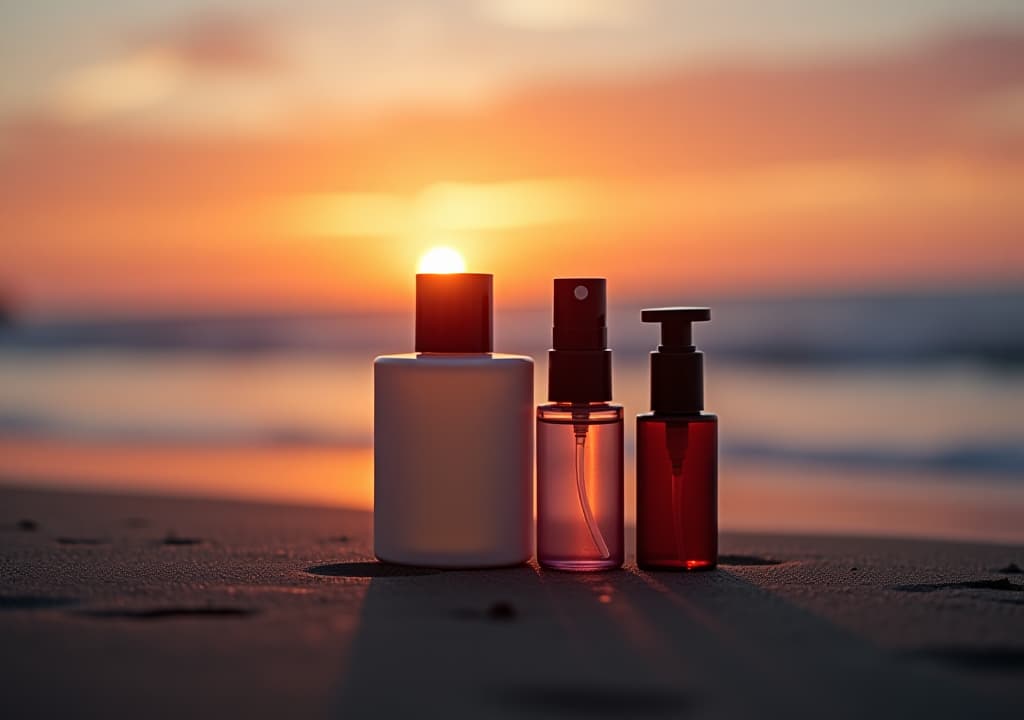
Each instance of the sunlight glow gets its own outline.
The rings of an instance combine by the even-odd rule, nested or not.
[[[593,186],[574,178],[528,179],[495,183],[465,183],[441,182],[429,184],[413,194],[365,192],[305,194],[285,198],[280,207],[280,221],[286,231],[319,236],[352,237],[393,237],[402,235],[419,237],[425,234],[445,235],[468,231],[500,230],[555,225],[577,222],[590,218]]]
[[[420,259],[417,272],[422,274],[431,273],[458,273],[465,272],[465,263],[460,253],[451,247],[443,246],[430,249]]]

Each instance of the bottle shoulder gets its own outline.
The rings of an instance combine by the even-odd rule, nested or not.
[[[498,353],[404,353],[377,356],[374,360],[374,366],[438,367],[495,366],[493,365],[511,366],[522,365],[533,366],[534,362],[532,358],[528,356]]]
[[[583,419],[590,423],[610,423],[621,422],[624,417],[624,410],[621,404],[605,402],[599,403],[552,403],[540,404],[537,409],[537,419],[542,422],[561,423],[575,423]]]
[[[648,412],[636,415],[638,423],[650,422],[665,423],[718,423],[718,416],[712,413],[703,412],[690,414],[676,414]]]

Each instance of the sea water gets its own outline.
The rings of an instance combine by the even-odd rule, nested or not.
[[[615,395],[626,407],[626,523],[634,514],[632,415],[648,410],[648,352],[657,343],[656,330],[639,323],[639,308],[647,304],[711,304],[713,322],[697,329],[697,342],[706,354],[706,406],[721,417],[721,524],[724,529],[857,532],[1024,541],[1024,462],[1024,292],[975,290],[971,292],[713,300],[705,297],[653,298],[611,311],[608,334],[616,352]],[[27,318],[0,330],[0,482],[99,487],[372,506],[369,450],[372,446],[372,357],[409,346],[413,326],[406,314],[215,316],[211,317]],[[497,308],[496,344],[537,358],[537,377],[543,381],[551,321],[546,310],[504,310]],[[545,402],[545,383],[538,381],[536,403]]]

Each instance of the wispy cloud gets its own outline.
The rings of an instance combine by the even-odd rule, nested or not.
[[[287,61],[271,19],[222,12],[195,16],[164,29],[140,34],[140,42],[145,45],[161,47],[171,52],[185,64],[197,71],[239,74],[254,72],[260,74],[280,68]]]
[[[593,27],[627,27],[634,24],[650,10],[651,3],[646,0],[479,0],[480,9],[484,16],[492,20],[514,26],[543,30],[560,30]]]
[[[51,106],[59,119],[73,123],[100,121],[130,117],[159,109],[170,110],[170,122],[179,122],[199,113],[214,117],[219,113],[218,103],[232,103],[231,112],[254,111],[259,118],[259,97],[266,99],[266,87],[271,75],[285,64],[285,58],[271,29],[251,18],[224,14],[212,14],[195,17],[163,29],[140,32],[125,42],[123,49],[106,58],[74,68],[58,80],[52,93]]]
[[[687,3],[664,0],[393,0],[377,2],[244,7],[239,0],[227,0],[236,10],[147,20],[133,18],[157,13],[127,12],[113,30],[69,51],[45,65],[46,76],[16,78],[11,67],[33,67],[32,57],[0,69],[0,90],[9,84],[35,100],[26,106],[50,108],[63,120],[122,120],[137,127],[188,132],[197,129],[245,129],[311,113],[333,112],[353,118],[380,117],[410,107],[480,107],[527,85],[565,81],[602,83],[609,78],[646,76],[657,69],[720,65],[724,58],[755,58],[753,65],[771,66],[791,59],[833,62],[854,49],[894,47],[942,22],[960,24],[967,17],[1013,16],[1002,0],[962,0],[909,8],[873,0],[857,3],[772,4],[747,0],[735,3]],[[0,94],[0,114],[8,109],[9,97]],[[103,38],[117,40],[103,53]],[[35,88],[48,88],[45,99]],[[954,18],[957,3],[965,5]]]
[[[187,66],[173,53],[162,49],[153,48],[135,51],[115,59],[76,68],[60,81],[54,93],[53,107],[59,118],[74,123],[100,120],[149,107],[166,99],[179,89],[187,76]]]

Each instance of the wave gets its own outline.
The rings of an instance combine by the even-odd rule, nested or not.
[[[972,294],[790,298],[712,301],[714,322],[696,329],[697,344],[719,362],[764,366],[911,366],[959,363],[1005,370],[1024,370],[1024,292],[980,292]],[[353,315],[258,315],[223,317],[173,317],[110,320],[36,321],[0,327],[0,351],[47,353],[94,351],[157,353],[208,353],[243,356],[279,353],[374,355],[408,350],[412,344],[412,319],[407,312]],[[500,311],[495,319],[497,348],[542,357],[549,343],[550,319],[548,310]],[[657,343],[655,328],[639,323],[639,307],[614,309],[609,315],[611,345],[625,358],[642,356]]]
[[[921,472],[960,475],[999,477],[1015,480],[1024,480],[1024,447],[1020,443],[968,444],[928,449],[885,449],[858,447],[830,448],[813,448],[771,445],[765,443],[740,441],[723,444],[722,451],[724,455],[744,460],[780,464],[793,464],[845,469],[858,471]]]
[[[370,447],[373,437],[368,434],[345,434],[306,426],[290,425],[267,425],[255,427],[225,424],[213,425],[196,422],[185,425],[166,423],[152,425],[108,423],[84,423],[25,413],[0,412],[0,438],[30,440],[54,440],[68,442],[94,442],[134,446],[243,447],[273,447],[353,449]]]

